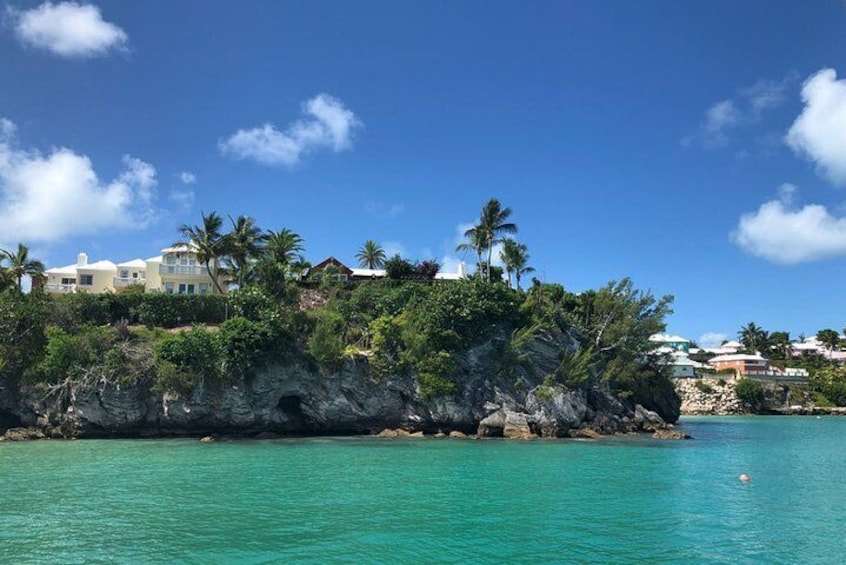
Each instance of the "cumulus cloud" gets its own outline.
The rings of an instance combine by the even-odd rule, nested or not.
[[[179,178],[182,183],[188,185],[195,184],[197,180],[195,174],[185,171],[179,172]]]
[[[697,339],[697,344],[701,347],[709,348],[714,347],[719,347],[723,342],[728,340],[728,336],[724,333],[712,332],[706,332]]]
[[[838,217],[832,214],[822,205],[812,204],[800,208],[793,205],[795,186],[787,184],[780,188],[778,198],[763,204],[757,211],[742,215],[737,228],[730,236],[733,242],[747,253],[780,264],[788,265],[827,258],[846,254],[846,217]]]
[[[105,184],[98,177],[89,158],[66,148],[57,148],[46,154],[33,150],[24,150],[17,147],[14,136],[14,124],[5,119],[0,126],[0,218],[0,241],[53,242],[69,236],[94,233],[107,229],[122,229],[145,226],[154,215],[151,203],[157,182],[155,167],[141,160],[127,155],[123,159],[124,170],[113,180]]]
[[[292,123],[283,131],[278,130],[273,124],[267,123],[260,127],[239,130],[227,139],[218,143],[222,153],[238,159],[252,159],[262,164],[274,166],[294,166],[306,155],[322,149],[338,152],[352,149],[353,132],[363,125],[352,111],[346,108],[341,101],[326,94],[320,94],[302,104],[303,118]]]
[[[23,44],[49,51],[59,56],[71,58],[77,57],[84,58],[105,55],[111,50],[124,48],[128,40],[127,34],[118,26],[103,20],[100,9],[93,5],[74,2],[46,2],[35,8],[21,11],[14,8],[7,9],[17,37]]]
[[[732,133],[739,128],[759,122],[764,112],[776,108],[784,102],[787,89],[796,78],[793,73],[781,80],[775,81],[761,80],[750,86],[739,89],[736,96],[714,103],[706,110],[704,119],[696,131],[682,139],[682,145],[686,147],[697,145],[707,148],[719,148],[728,145]]]
[[[814,162],[820,175],[836,185],[846,185],[846,79],[837,80],[836,70],[826,68],[809,77],[803,85],[801,95],[804,105],[804,109],[791,126],[785,138],[786,142],[795,153]]]

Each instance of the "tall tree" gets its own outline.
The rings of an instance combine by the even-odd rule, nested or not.
[[[486,260],[488,280],[491,280],[490,274],[493,250],[494,246],[501,241],[502,236],[514,234],[518,231],[516,224],[508,221],[508,219],[512,213],[511,209],[507,207],[503,208],[497,198],[492,198],[482,208],[478,224],[465,232],[465,236],[470,237],[472,232],[480,235],[487,252],[487,262]]]
[[[509,288],[511,285],[511,274],[514,272],[517,292],[521,291],[520,284],[522,275],[529,273],[534,272],[534,268],[527,265],[529,258],[526,245],[518,242],[511,238],[504,238],[502,241],[503,246],[500,254],[500,258],[503,262],[508,278]]]
[[[227,240],[226,249],[227,261],[231,268],[234,282],[242,289],[252,277],[252,263],[261,255],[265,236],[262,231],[256,224],[254,218],[241,215],[236,219],[229,218],[232,225],[232,231],[225,236]]]
[[[220,263],[227,253],[228,239],[222,232],[223,220],[216,212],[212,212],[207,215],[201,212],[202,224],[193,226],[186,224],[179,229],[180,233],[188,240],[189,244],[193,244],[197,249],[198,260],[204,265],[218,293],[224,293],[219,281]],[[178,241],[176,245],[183,245],[186,243]]]
[[[755,322],[751,322],[742,327],[738,334],[739,339],[746,349],[753,352],[767,352],[769,345],[769,333],[754,323]]]
[[[386,253],[382,247],[376,242],[372,240],[367,240],[363,245],[355,256],[362,268],[377,269],[384,267],[386,260]]]
[[[8,266],[4,267],[12,278],[16,281],[16,286],[20,291],[22,288],[22,281],[24,276],[43,276],[45,268],[42,262],[29,257],[29,247],[19,242],[16,251],[4,250],[0,250],[0,263],[4,262],[8,262]]]
[[[484,269],[483,256],[486,249],[486,240],[482,232],[478,230],[474,227],[467,230],[464,234],[466,241],[460,244],[456,247],[456,251],[461,253],[472,252],[476,254],[477,258],[477,266],[480,273]],[[485,274],[487,279],[487,270]]]
[[[831,352],[840,345],[840,335],[836,330],[830,329],[824,329],[819,331],[818,331],[816,336],[818,341],[824,345],[829,350],[829,357],[831,357]]]
[[[268,254],[278,263],[282,265],[289,265],[295,262],[298,258],[301,259],[301,255],[304,251],[304,241],[302,237],[288,228],[284,228],[275,232],[269,229],[266,233],[265,249]]]
[[[789,332],[781,331],[775,331],[770,334],[770,345],[778,354],[782,358],[786,360],[790,359],[792,356],[792,345]]]

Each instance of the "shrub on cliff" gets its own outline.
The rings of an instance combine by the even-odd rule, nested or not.
[[[307,348],[308,352],[315,361],[320,369],[325,373],[331,373],[339,367],[342,358],[344,347],[343,337],[344,331],[344,324],[342,316],[333,310],[325,310],[315,314],[316,320],[314,330],[309,339]]]
[[[745,378],[740,378],[735,385],[735,393],[739,400],[750,407],[754,411],[760,411],[764,404],[765,396],[763,386],[758,382]]]
[[[157,371],[168,371],[170,367],[162,364],[162,362],[172,365],[175,371],[192,377],[194,382],[207,378],[216,379],[222,375],[220,366],[221,356],[218,341],[213,334],[200,327],[195,327],[190,330],[166,338],[157,344],[156,351]]]
[[[25,373],[32,370],[42,357],[47,339],[45,332],[48,316],[49,300],[38,292],[26,295],[19,293],[15,288],[0,292],[0,385],[8,383],[13,384],[21,380]]]

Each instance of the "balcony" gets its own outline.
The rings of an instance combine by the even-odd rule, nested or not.
[[[139,285],[145,285],[145,278],[129,278],[113,277],[113,286],[116,288],[121,288],[136,284]]]
[[[44,290],[48,293],[62,294],[74,292],[76,288],[76,284],[44,284]]]
[[[193,266],[171,265],[160,265],[159,270],[160,275],[164,276],[171,275],[205,276],[209,274],[204,266]]]

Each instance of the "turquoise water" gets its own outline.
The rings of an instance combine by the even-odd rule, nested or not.
[[[846,418],[689,418],[683,426],[697,440],[677,442],[628,437],[598,441],[396,440],[361,438],[242,441],[201,444],[195,440],[126,440],[52,441],[0,444],[0,563],[585,563],[840,563],[846,549]],[[746,486],[737,479],[742,472],[752,477]]]

